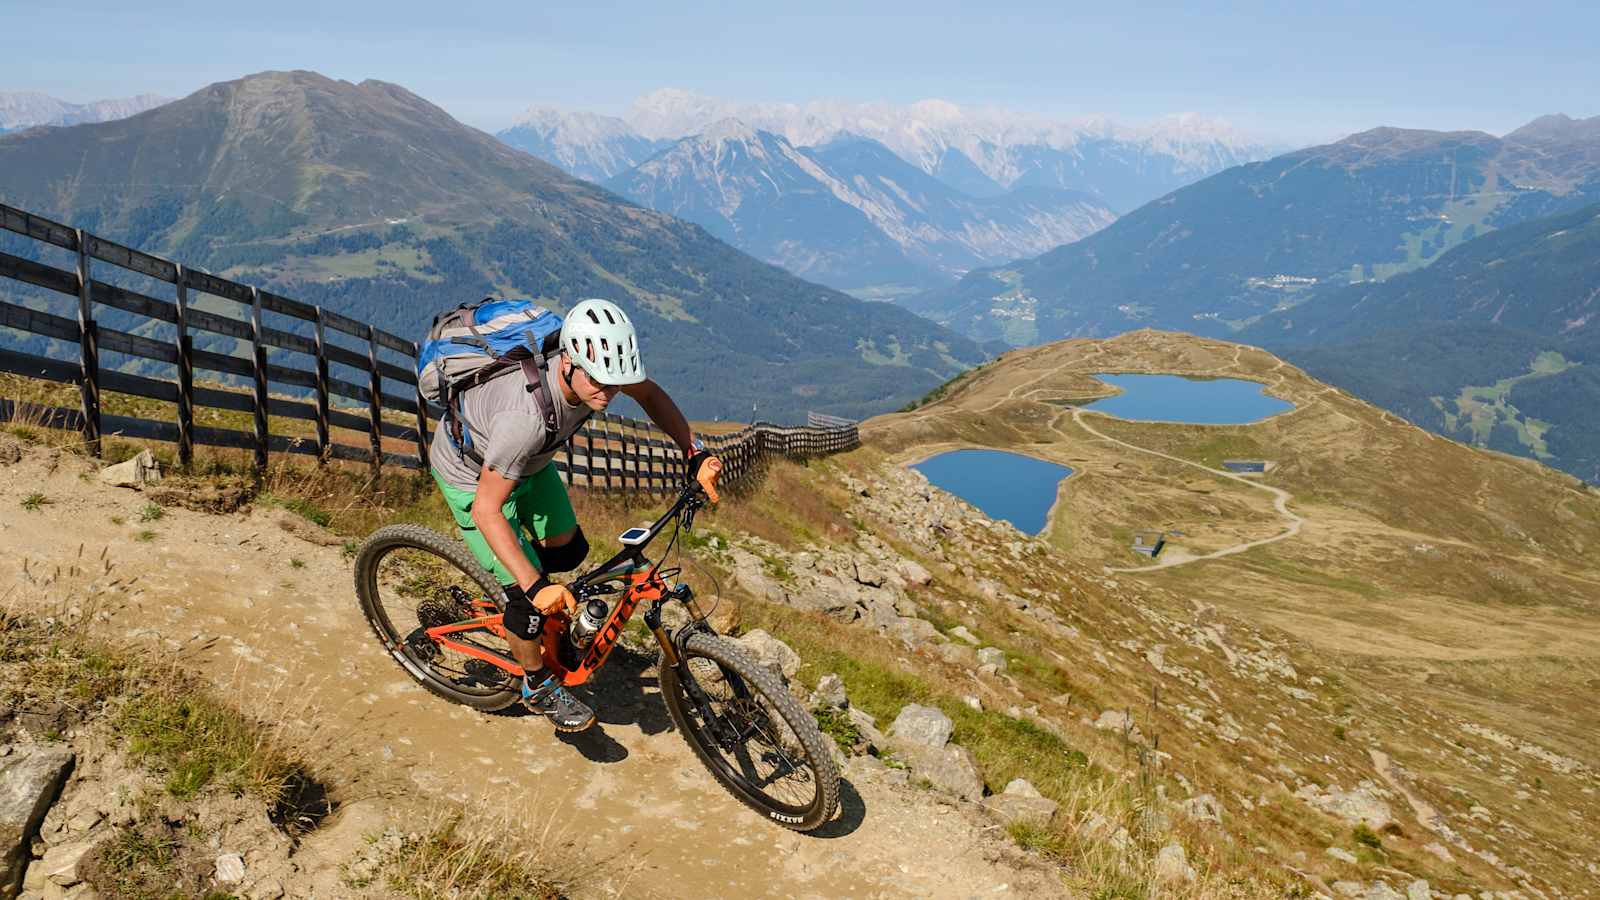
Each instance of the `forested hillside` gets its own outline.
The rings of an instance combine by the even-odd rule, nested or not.
[[[863,303],[753,259],[690,224],[638,207],[464,125],[402,87],[375,81],[351,84],[307,72],[268,73],[208,87],[187,98],[118,122],[25,132],[0,138],[0,200],[211,271],[263,285],[407,335],[418,335],[438,309],[492,294],[543,298],[562,308],[585,296],[609,296],[630,309],[640,324],[647,367],[694,416],[795,418],[812,408],[854,417],[896,407],[983,357],[976,344],[892,306]]]

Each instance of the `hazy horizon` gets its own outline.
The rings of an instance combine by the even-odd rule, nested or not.
[[[1485,28],[1442,3],[1290,10],[1244,3],[1222,13],[1159,5],[1115,10],[1065,10],[1042,2],[978,9],[952,2],[899,3],[865,12],[835,1],[787,10],[662,8],[643,3],[598,11],[575,3],[518,10],[470,2],[455,4],[448,22],[424,4],[353,2],[332,7],[290,0],[265,8],[217,8],[197,19],[175,0],[152,0],[135,10],[99,1],[47,8],[8,3],[8,28],[0,36],[0,91],[37,91],[74,104],[146,93],[180,98],[210,83],[269,69],[310,69],[355,83],[370,77],[403,85],[477,128],[500,131],[532,105],[623,115],[636,97],[670,86],[737,102],[909,103],[938,98],[968,109],[989,107],[1065,120],[1096,116],[1134,125],[1185,112],[1224,120],[1246,135],[1276,142],[1322,141],[1382,125],[1504,134],[1543,114],[1564,113],[1580,119],[1600,114],[1600,58],[1588,45],[1600,12],[1577,4],[1555,4]],[[44,35],[72,35],[65,45]]]

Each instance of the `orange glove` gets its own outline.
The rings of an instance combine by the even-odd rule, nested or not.
[[[569,615],[576,610],[576,598],[564,584],[550,583],[537,590],[530,600],[534,607],[545,615],[551,615],[561,611]]]
[[[690,474],[701,486],[713,504],[718,503],[720,499],[716,486],[723,469],[723,464],[718,457],[701,452],[690,459]]]

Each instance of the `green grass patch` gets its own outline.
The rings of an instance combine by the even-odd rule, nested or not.
[[[158,535],[155,531],[148,529],[143,529],[134,535],[134,539],[139,542],[148,543],[153,541]]]
[[[21,502],[22,509],[29,511],[37,511],[46,505],[53,503],[47,496],[39,492],[32,492],[25,497]]]
[[[962,703],[946,701],[940,705],[956,724],[952,739],[972,752],[983,772],[985,781],[992,792],[1000,792],[1013,778],[1027,778],[1042,794],[1059,800],[1071,794],[1072,785],[1090,766],[1088,756],[1066,744],[1062,739],[1031,720],[1015,718],[994,710],[976,711]]]
[[[1378,586],[1362,580],[1334,575],[1308,568],[1273,555],[1269,552],[1259,549],[1255,549],[1234,557],[1250,569],[1299,584],[1330,588],[1357,594],[1364,597],[1377,598],[1383,592]]]
[[[130,756],[165,776],[166,791],[179,799],[192,798],[213,782],[237,794],[249,794],[276,804],[297,774],[297,767],[269,747],[259,726],[206,692],[183,685],[180,678],[174,683],[153,683],[131,699],[114,720],[114,730],[125,739]]]
[[[139,516],[139,521],[145,523],[159,521],[165,517],[165,509],[159,505],[154,503],[147,503],[141,510]]]
[[[825,706],[820,706],[812,711],[820,730],[832,738],[842,751],[847,754],[854,754],[863,741],[863,737],[859,729],[850,719],[846,711]]]
[[[258,499],[262,502],[281,507],[295,513],[321,527],[328,527],[333,520],[333,516],[327,511],[310,500],[302,497],[287,497],[269,493],[263,493]]]

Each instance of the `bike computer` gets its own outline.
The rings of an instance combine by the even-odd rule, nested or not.
[[[625,546],[638,546],[644,543],[649,533],[649,529],[645,527],[634,527],[628,529],[621,534],[618,539],[621,544]]]

